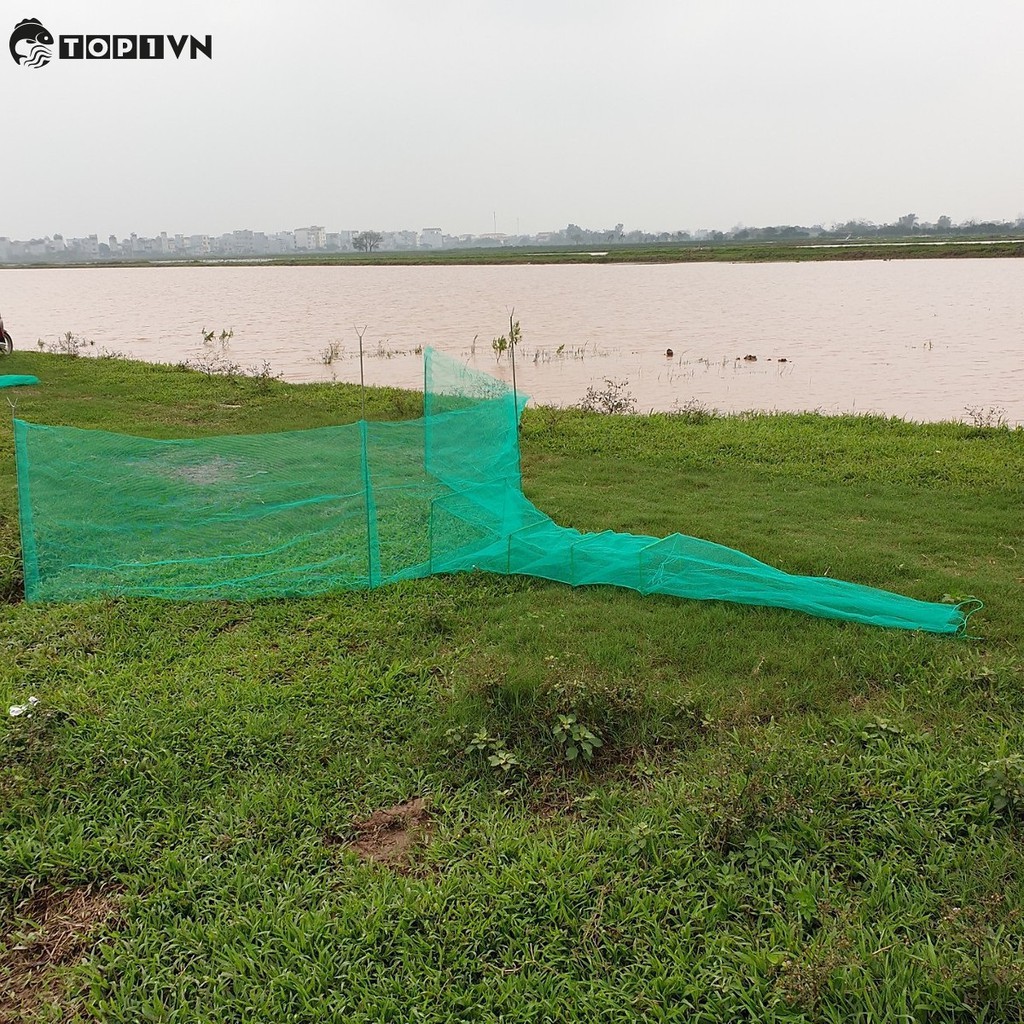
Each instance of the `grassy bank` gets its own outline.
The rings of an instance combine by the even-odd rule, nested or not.
[[[610,264],[618,263],[805,262],[908,259],[1024,257],[1024,240],[979,242],[918,243],[912,242],[869,242],[828,245],[773,243],[702,243],[613,246],[605,250],[600,246],[553,249],[538,247],[521,247],[408,252],[344,253],[332,257],[323,255],[274,257],[265,262],[289,265],[329,264],[418,265],[447,264],[552,264],[565,263]]]
[[[534,246],[373,252],[315,253],[252,258],[240,257],[212,258],[208,260],[150,260],[77,263],[38,263],[35,267],[161,266],[281,265],[298,266],[325,265],[355,266],[368,265],[395,266],[428,265],[680,263],[735,262],[797,262],[1024,257],[1024,239],[992,240],[918,241],[907,240],[848,242],[825,245],[810,243],[738,242],[666,243],[612,246],[605,251],[600,245],[554,248]]]
[[[0,705],[41,702],[0,728],[0,1019],[135,1021],[1003,1021],[1024,1019],[1024,815],[1022,611],[1024,432],[949,424],[916,426],[878,418],[668,416],[609,418],[569,411],[528,410],[523,427],[524,489],[562,524],[660,534],[677,529],[739,548],[789,571],[845,578],[931,600],[979,595],[986,603],[965,640],[882,630],[777,611],[472,575],[310,600],[174,605],[142,601],[32,607],[20,602],[11,424],[0,426]],[[165,437],[300,428],[357,419],[356,388],[223,379],[134,363],[15,353],[0,371],[38,373],[44,386],[7,393],[22,418]],[[374,389],[367,414],[380,420],[418,414],[417,396]],[[569,759],[565,715],[602,742],[591,761]]]

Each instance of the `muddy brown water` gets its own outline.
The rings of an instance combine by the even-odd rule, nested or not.
[[[522,323],[523,339],[517,358],[518,385],[537,402],[568,405],[612,379],[634,395],[638,410],[672,410],[695,402],[725,411],[765,410],[881,413],[919,420],[984,418],[1024,424],[1024,261],[1009,258],[801,264],[421,266],[405,267],[155,267],[0,271],[0,309],[19,349],[54,343],[67,330],[91,343],[84,352],[113,351],[151,361],[175,362],[204,356],[201,329],[234,330],[225,357],[246,367],[268,364],[291,381],[359,381],[357,329],[364,328],[366,382],[422,388],[422,346],[431,345],[480,369],[510,380],[507,359],[495,360],[490,340],[507,329],[511,309]]]

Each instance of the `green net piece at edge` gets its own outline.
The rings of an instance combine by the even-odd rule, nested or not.
[[[939,633],[962,633],[967,619],[963,608],[918,600],[833,579],[792,576],[733,549],[681,534],[658,538],[610,532],[587,534],[559,526],[527,500],[521,490],[518,423],[525,401],[503,383],[428,349],[425,358],[424,417],[410,421],[355,424],[291,432],[168,441],[14,421],[26,597],[31,601],[74,601],[106,596],[248,600],[370,588],[433,574],[479,570],[502,574],[527,574],[575,585],[609,584],[651,593],[794,609],[818,616]]]
[[[37,377],[30,375],[0,375],[0,388],[20,386],[35,385],[41,383]]]

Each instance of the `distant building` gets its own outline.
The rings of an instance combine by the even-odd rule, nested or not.
[[[430,227],[421,229],[419,237],[419,244],[420,248],[437,249],[444,248],[444,237],[441,229],[436,227]]]
[[[254,232],[250,229],[242,229],[231,232],[230,247],[229,251],[233,255],[251,255],[254,251]]]
[[[417,235],[415,231],[402,230],[398,231],[384,232],[382,237],[381,248],[387,250],[412,250],[417,248]]]
[[[287,253],[295,251],[296,247],[294,233],[290,231],[273,233],[270,237],[271,251],[277,253]]]
[[[295,250],[312,251],[323,250],[327,246],[325,229],[321,226],[309,226],[311,227],[296,228],[294,232],[294,246]]]

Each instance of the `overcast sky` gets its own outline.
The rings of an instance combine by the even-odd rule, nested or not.
[[[670,230],[865,219],[884,223],[912,211],[922,219],[1014,218],[1024,213],[1024,83],[1019,62],[1024,40],[1023,0],[567,0],[205,0],[89,0],[2,0],[4,40],[22,18],[37,17],[52,34],[147,33],[213,35],[213,61],[53,61],[44,68],[27,68],[0,54],[0,235],[210,233],[246,227],[270,231],[315,224],[337,229],[440,227],[452,233],[526,232],[581,226]]]

